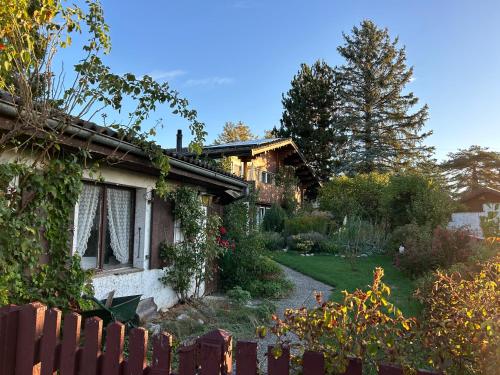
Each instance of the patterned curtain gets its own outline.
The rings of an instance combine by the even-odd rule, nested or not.
[[[129,263],[129,255],[131,223],[131,191],[119,189],[107,188],[108,225],[110,236],[111,247],[116,259],[121,263]]]
[[[77,234],[76,252],[81,256],[85,253],[96,213],[100,194],[100,188],[97,186],[84,184],[82,192],[79,199],[78,211]]]

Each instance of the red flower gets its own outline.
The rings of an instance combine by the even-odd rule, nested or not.
[[[0,43],[0,51],[5,49],[6,47],[4,44]]]
[[[220,234],[223,235],[227,234],[227,231],[225,227],[220,227],[219,230]]]

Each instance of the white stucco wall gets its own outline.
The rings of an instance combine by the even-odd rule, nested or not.
[[[448,225],[449,228],[457,229],[462,228],[466,228],[470,230],[475,235],[483,239],[483,233],[481,227],[481,217],[486,216],[488,212],[492,211],[496,211],[500,212],[500,208],[498,205],[485,203],[487,204],[483,204],[483,212],[463,212],[453,213],[451,220]]]

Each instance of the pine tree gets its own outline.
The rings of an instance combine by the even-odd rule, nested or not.
[[[245,141],[249,140],[256,139],[255,135],[251,131],[250,127],[239,120],[236,124],[232,122],[226,122],[224,126],[222,131],[214,142],[214,144],[221,144],[239,141]]]
[[[457,192],[460,192],[482,186],[500,189],[500,153],[476,145],[472,145],[467,149],[461,149],[454,153],[449,153],[448,158],[441,166],[449,181],[452,189]]]
[[[326,179],[336,172],[345,142],[345,138],[337,117],[339,102],[338,104],[337,84],[334,69],[324,62],[318,60],[311,66],[303,63],[298,73],[293,77],[290,90],[283,95],[282,102],[284,109],[279,129],[274,128],[273,133],[280,137],[289,137],[293,139],[311,166],[320,178]]]
[[[426,104],[419,109],[413,110],[419,99],[412,92],[404,93],[405,86],[412,80],[413,68],[406,65],[406,55],[405,48],[398,48],[398,38],[391,40],[387,29],[379,29],[372,21],[364,20],[359,27],[354,27],[350,35],[344,34],[345,44],[337,48],[346,63],[338,69],[341,80],[342,114],[349,129],[349,150],[345,172],[349,173],[398,170],[402,168],[414,166],[420,161],[431,155],[433,148],[424,145],[423,140],[433,132],[421,132],[428,117],[428,108]]]

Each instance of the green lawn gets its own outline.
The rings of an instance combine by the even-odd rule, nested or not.
[[[421,310],[421,306],[412,296],[414,288],[414,283],[392,264],[392,258],[387,256],[377,255],[366,257],[357,258],[355,265],[355,270],[353,270],[350,263],[347,259],[338,257],[331,255],[317,255],[308,257],[300,256],[299,254],[290,252],[277,252],[273,254],[273,258],[280,263],[324,283],[334,287],[331,298],[336,301],[340,302],[343,297],[341,293],[342,290],[353,291],[357,288],[364,289],[371,283],[374,269],[379,266],[384,269],[384,276],[383,281],[391,288],[391,295],[389,300],[402,310],[405,316],[417,316]]]

